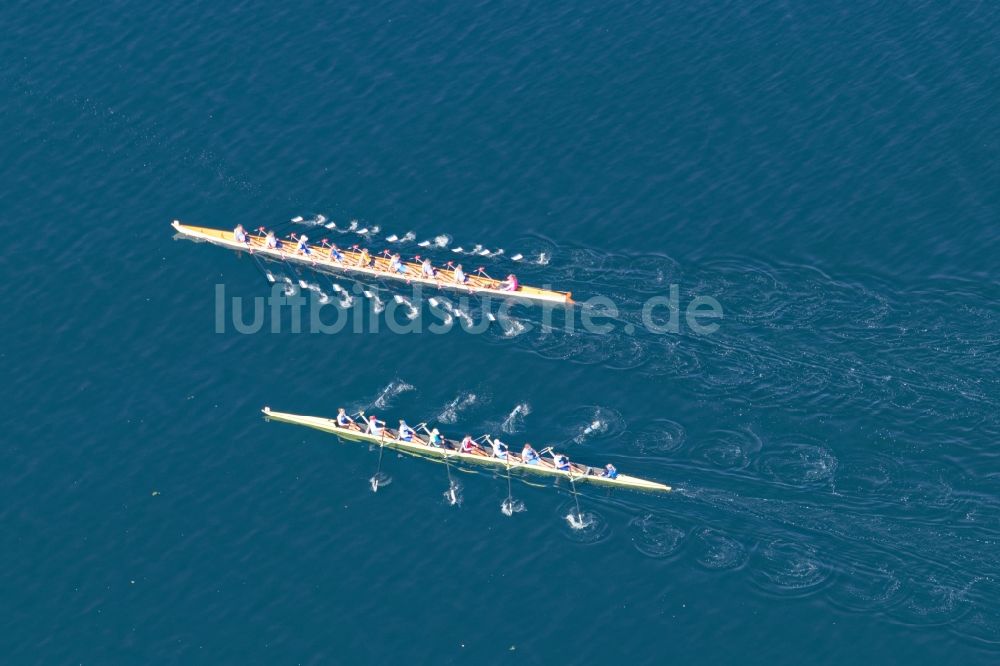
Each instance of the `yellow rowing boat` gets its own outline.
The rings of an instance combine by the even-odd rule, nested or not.
[[[444,460],[477,464],[497,468],[567,479],[575,483],[581,482],[653,492],[669,492],[671,487],[662,483],[618,473],[614,478],[601,475],[602,469],[573,464],[570,471],[558,470],[546,459],[537,464],[523,463],[516,455],[509,453],[507,459],[496,458],[483,452],[475,453],[464,453],[458,450],[458,442],[446,441],[452,448],[441,448],[433,446],[416,436],[410,441],[399,440],[395,431],[384,427],[380,435],[372,434],[359,430],[337,426],[336,420],[322,417],[306,416],[274,411],[265,406],[262,411],[267,419],[305,426],[333,434],[345,440],[364,442],[393,449],[412,455]]]
[[[247,234],[248,242],[238,242],[232,231],[186,225],[176,220],[171,224],[177,233],[185,237],[211,243],[232,249],[257,253],[263,256],[299,263],[331,271],[402,281],[469,293],[498,295],[502,297],[561,304],[573,304],[571,292],[552,291],[520,284],[516,292],[502,289],[502,281],[479,275],[467,275],[467,281],[463,283],[455,282],[454,271],[447,269],[437,269],[437,278],[426,278],[422,276],[420,263],[402,262],[407,269],[407,275],[390,271],[388,258],[370,256],[371,266],[364,265],[361,251],[341,249],[344,258],[340,261],[332,259],[328,248],[318,245],[310,245],[308,254],[296,251],[295,244],[285,240],[279,249],[266,248],[264,237]]]

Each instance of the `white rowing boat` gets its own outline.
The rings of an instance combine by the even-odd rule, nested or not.
[[[412,455],[444,460],[470,463],[515,471],[567,479],[575,483],[581,482],[653,492],[669,492],[671,487],[662,483],[618,473],[614,478],[601,475],[602,469],[573,464],[570,471],[558,470],[546,459],[537,464],[523,463],[512,451],[506,460],[494,457],[483,452],[475,453],[464,453],[458,450],[458,442],[446,441],[444,448],[435,447],[416,436],[411,442],[398,439],[395,431],[384,427],[382,435],[374,435],[363,431],[338,426],[334,419],[277,412],[265,406],[262,411],[267,419],[305,426],[333,434],[345,440],[364,442],[389,448]]]
[[[253,252],[266,257],[295,262],[335,272],[364,275],[371,277],[401,281],[468,293],[489,294],[502,297],[561,304],[573,304],[571,292],[553,291],[519,284],[516,291],[503,290],[502,281],[480,275],[467,275],[464,283],[456,282],[452,269],[436,268],[438,278],[423,278],[420,263],[402,262],[408,271],[405,275],[390,270],[388,258],[370,256],[371,266],[363,265],[362,253],[346,249],[339,250],[345,257],[340,261],[332,260],[328,248],[320,245],[310,245],[308,254],[296,251],[296,244],[286,240],[282,241],[282,247],[275,249],[266,247],[263,236],[247,234],[248,242],[238,242],[232,231],[186,225],[174,219],[172,226],[181,236],[211,243],[236,250]]]

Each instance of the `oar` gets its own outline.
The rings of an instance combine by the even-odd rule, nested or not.
[[[381,473],[381,466],[385,447],[384,444],[384,433],[385,429],[383,427],[382,436],[379,443],[380,449],[378,460],[376,473],[370,480],[370,482],[373,492],[377,492],[379,485],[379,477]]]
[[[510,517],[514,514],[514,505],[512,493],[510,466],[510,454],[508,450],[505,460],[506,473],[508,484],[508,496],[504,503],[501,506],[501,512]]]
[[[446,493],[452,505],[457,504],[457,497],[455,491],[455,486],[451,475],[450,464],[448,453],[448,448],[446,440],[442,437],[442,454],[445,462],[449,484],[449,488]],[[421,425],[421,428],[427,433],[429,438],[428,443],[430,442],[431,433],[427,428],[426,423]]]
[[[253,245],[251,241],[252,237],[248,233],[247,252],[269,284],[273,284],[275,281],[274,276],[270,274],[264,266],[263,261],[258,257],[254,251]]]
[[[283,247],[279,247],[276,251],[277,251],[279,258],[288,269],[296,280],[301,290],[305,288],[306,283],[301,275],[288,258],[288,254],[293,257],[298,256],[294,253],[288,253]],[[292,233],[289,237],[294,238],[296,234]]]
[[[378,482],[384,451],[384,440],[386,428],[383,427],[380,432],[380,438],[379,442],[380,450],[376,473],[370,480],[370,482],[373,492],[377,492],[378,488]],[[360,411],[357,415],[365,422],[366,426],[370,427],[370,420],[364,415],[364,411]]]
[[[426,442],[419,437],[416,430],[423,429],[426,431],[426,422],[410,427],[413,432],[413,436],[416,441],[426,445],[430,446],[429,440]]]

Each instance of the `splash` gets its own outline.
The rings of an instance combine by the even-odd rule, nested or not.
[[[609,438],[620,435],[626,428],[626,422],[618,411],[605,407],[598,406],[588,408],[584,407],[573,411],[577,418],[571,417],[566,421],[580,423],[570,435],[570,441],[579,444],[587,440],[600,437]]]
[[[392,483],[392,477],[383,472],[378,472],[369,479],[369,484],[373,493],[375,493],[381,488],[386,487]]]
[[[500,427],[503,432],[510,434],[522,431],[524,423],[524,418],[531,413],[531,408],[528,402],[517,404],[507,417],[503,421]]]
[[[394,243],[398,242],[401,243],[409,242],[415,240],[416,237],[413,231],[409,231],[404,236],[400,237],[395,234],[389,235],[386,239],[387,242]]]
[[[380,409],[386,409],[393,399],[402,393],[415,390],[413,386],[399,379],[395,379],[388,384],[380,393],[376,399],[371,403],[373,407]]]
[[[427,248],[432,246],[441,249],[446,248],[451,242],[451,237],[445,234],[441,234],[431,239],[420,241],[417,246]]]
[[[381,299],[376,291],[365,289],[361,293],[372,302],[373,310],[376,314],[381,313],[385,308],[385,302]]]
[[[509,517],[516,513],[520,513],[526,511],[526,507],[523,501],[512,499],[514,498],[508,498],[503,501],[500,509],[503,514]]]
[[[393,297],[395,302],[406,307],[407,311],[406,317],[410,320],[414,320],[419,314],[419,310],[415,307],[411,301],[398,294]]]
[[[580,443],[582,442],[591,435],[595,433],[602,433],[607,431],[608,427],[606,423],[599,420],[595,420],[589,424],[573,439],[574,443]]]
[[[594,521],[593,517],[585,513],[579,513],[571,511],[564,517],[570,527],[575,530],[583,530],[593,525]]]
[[[526,325],[522,322],[511,317],[507,317],[498,320],[503,331],[503,337],[508,339],[517,337],[526,331]]]
[[[600,513],[588,511],[579,511],[574,504],[561,506],[559,513],[567,528],[562,533],[572,541],[582,544],[595,544],[607,540],[611,535],[611,529],[606,519]]]
[[[448,489],[443,493],[443,497],[446,503],[450,506],[460,506],[463,501],[462,488],[461,484],[456,481],[452,481],[450,484]]]
[[[457,422],[459,413],[465,410],[478,402],[479,398],[476,394],[471,392],[466,394],[458,396],[444,407],[436,419],[443,423],[453,424]]]

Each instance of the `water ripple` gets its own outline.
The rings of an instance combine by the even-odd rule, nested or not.
[[[822,444],[806,441],[793,440],[770,442],[762,450],[757,464],[760,474],[767,478],[792,486],[805,487],[831,484],[837,471],[838,461],[835,455]]]
[[[686,432],[683,426],[675,421],[664,418],[648,420],[635,434],[633,445],[641,453],[654,455],[666,453],[678,450],[684,443],[686,439]]]
[[[659,559],[669,557],[678,551],[682,546],[686,535],[685,531],[675,526],[668,519],[647,514],[645,516],[632,518],[628,524],[633,546],[642,554],[650,558]]]
[[[695,534],[696,546],[698,551],[697,560],[698,564],[709,570],[725,570],[741,568],[746,562],[748,558],[746,549],[739,541],[711,528],[701,528]]]
[[[831,570],[818,556],[815,548],[807,544],[778,539],[766,544],[757,554],[752,574],[757,584],[764,592],[784,596],[813,594],[830,579]]]

